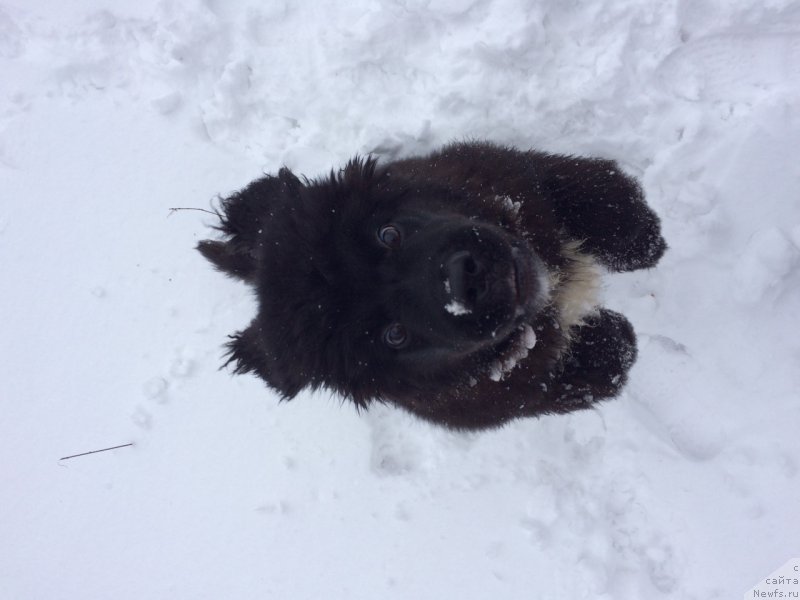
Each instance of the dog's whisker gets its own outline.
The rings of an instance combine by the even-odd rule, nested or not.
[[[168,209],[169,211],[168,216],[172,216],[175,212],[180,211],[198,211],[202,212],[216,216],[220,216],[217,212],[205,209],[192,207],[173,207]]]

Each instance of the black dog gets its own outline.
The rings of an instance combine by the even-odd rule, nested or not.
[[[197,249],[221,271],[250,283],[256,288],[260,311],[249,327],[233,336],[228,348],[237,373],[253,371],[288,400],[305,387],[332,389],[363,408],[374,400],[391,402],[425,419],[454,428],[477,429],[496,426],[518,417],[574,411],[618,394],[636,357],[635,334],[624,316],[596,306],[599,266],[616,272],[654,267],[666,249],[658,218],[646,204],[639,186],[612,161],[524,152],[487,143],[457,143],[427,156],[378,165],[375,159],[353,159],[342,171],[314,181],[302,180],[286,169],[258,180],[221,202],[220,226],[224,241],[202,241]]]

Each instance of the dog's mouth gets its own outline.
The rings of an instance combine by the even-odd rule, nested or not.
[[[470,331],[478,338],[496,342],[522,323],[530,320],[544,305],[548,296],[546,268],[534,251],[523,242],[506,244],[504,251],[496,252],[494,257],[476,252],[461,251],[454,253],[444,261],[442,271],[444,310],[448,313],[447,322],[460,323],[459,329],[465,332]]]
[[[522,247],[513,247],[512,252],[512,265],[508,283],[513,295],[516,306],[515,312],[516,316],[525,315],[531,315],[538,311],[545,303],[549,292],[548,279],[546,275],[546,268],[539,258],[529,249]]]
[[[519,253],[516,248],[513,254],[512,272],[509,278],[509,286],[511,289],[518,308],[524,306],[531,292],[527,284],[528,277],[526,271],[526,265],[519,256]]]

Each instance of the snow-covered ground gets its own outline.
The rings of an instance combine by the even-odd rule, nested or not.
[[[498,0],[312,1],[0,0],[0,599],[538,599],[736,599],[800,550],[800,2],[785,0]],[[361,415],[324,393],[281,404],[258,380],[218,370],[224,336],[247,323],[255,305],[247,289],[218,275],[192,248],[213,219],[201,212],[169,212],[169,207],[209,207],[211,201],[284,164],[313,177],[357,153],[411,154],[463,136],[616,159],[643,180],[650,202],[661,215],[671,249],[657,270],[607,278],[606,304],[628,315],[640,334],[640,358],[623,397],[586,414],[524,421],[478,436],[441,431],[386,407]],[[60,462],[62,456],[127,443],[134,446]]]

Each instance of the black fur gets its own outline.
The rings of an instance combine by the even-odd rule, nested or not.
[[[286,169],[256,181],[220,203],[221,241],[202,241],[197,248],[215,267],[256,287],[259,312],[249,327],[233,336],[228,346],[236,373],[254,372],[288,400],[305,388],[329,388],[364,408],[373,400],[391,402],[433,422],[455,428],[476,429],[497,426],[513,418],[582,409],[618,394],[636,357],[635,332],[623,316],[604,309],[585,312],[580,320],[568,321],[561,291],[581,274],[579,263],[589,255],[612,272],[654,267],[666,249],[657,217],[646,205],[639,185],[610,161],[524,152],[487,143],[458,143],[427,156],[380,165],[373,159],[354,159],[343,169],[315,181],[301,180]]]

